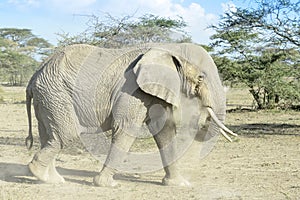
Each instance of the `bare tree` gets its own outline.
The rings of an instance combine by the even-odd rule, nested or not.
[[[86,30],[79,34],[71,37],[69,33],[59,33],[60,38],[59,41],[59,46],[62,46],[79,43],[83,43],[90,44],[102,47],[117,48],[122,48],[120,47],[150,42],[187,42],[191,41],[191,37],[182,29],[187,26],[187,25],[180,16],[177,19],[165,18],[149,14],[143,16],[138,18],[128,15],[121,18],[114,17],[108,14],[104,18],[94,15],[85,15],[88,19]]]

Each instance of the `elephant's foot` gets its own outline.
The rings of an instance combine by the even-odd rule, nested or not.
[[[179,174],[178,176],[170,178],[171,177],[166,176],[163,178],[162,183],[163,185],[170,186],[178,186],[189,187],[192,185],[188,182],[190,181],[188,181],[181,176]]]
[[[49,178],[48,169],[48,167],[41,166],[41,165],[36,162],[32,161],[28,166],[30,171],[31,171],[32,174],[40,180],[44,182],[47,182]]]
[[[113,179],[114,173],[111,169],[106,168],[102,169],[102,170],[99,175],[95,176],[93,181],[94,183],[94,185],[104,187],[116,187],[118,184],[118,182]]]
[[[48,177],[47,183],[51,183],[55,184],[64,183],[65,181],[65,180],[56,170],[54,166],[50,166],[52,167],[49,167],[49,179]]]
[[[48,181],[47,179],[46,183],[57,184],[61,183],[65,183],[65,179],[60,175],[59,174],[54,176],[53,175],[49,176]]]

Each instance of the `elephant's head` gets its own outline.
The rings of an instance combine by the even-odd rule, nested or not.
[[[190,44],[172,44],[150,48],[137,63],[134,68],[134,72],[137,77],[136,82],[143,91],[147,93],[160,98],[177,107],[180,105],[180,93],[184,93],[191,98],[198,98],[202,112],[205,110],[206,121],[200,130],[204,136],[204,140],[207,140],[213,136],[220,132],[229,140],[231,141],[230,137],[225,133],[236,135],[221,123],[225,121],[226,101],[225,92],[219,76],[217,68],[212,59],[206,51],[198,45]]]

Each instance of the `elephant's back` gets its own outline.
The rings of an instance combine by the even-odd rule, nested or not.
[[[83,44],[77,44],[65,47],[57,51],[45,61],[41,64],[40,68],[32,77],[29,83],[31,85],[33,85],[41,90],[46,89],[69,88],[73,90],[73,88],[80,84],[86,85],[86,83],[91,84],[96,77],[97,73],[104,71],[104,70],[111,60],[114,60],[114,57],[118,56],[119,52],[107,49],[104,49],[89,45]]]
[[[71,45],[56,52],[43,63],[40,69],[33,77],[30,86],[33,90],[35,102],[51,102],[56,106],[61,105],[71,104],[75,110],[81,125],[94,126],[99,126],[106,119],[110,112],[113,100],[113,95],[117,92],[124,77],[124,73],[130,64],[137,56],[145,51],[145,49],[121,49],[117,50],[111,49],[104,49],[89,45]],[[53,107],[51,103],[46,103],[46,106]]]

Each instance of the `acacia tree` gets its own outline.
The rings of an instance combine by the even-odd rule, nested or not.
[[[212,45],[216,50],[216,62],[219,67],[224,79],[234,83],[241,82],[248,86],[251,94],[252,94],[258,109],[277,107],[289,107],[300,104],[300,86],[299,82],[300,76],[299,62],[300,54],[299,48],[300,24],[300,18],[298,14],[300,10],[300,2],[294,3],[289,0],[277,0],[271,1],[264,0],[255,2],[258,4],[251,9],[238,8],[225,14],[221,19],[218,25],[212,27],[217,32],[212,37],[213,41]]]
[[[187,42],[191,41],[191,37],[185,32],[181,30],[187,25],[180,16],[176,19],[166,18],[148,14],[136,19],[131,16],[126,16],[122,18],[117,18],[107,14],[104,18],[94,15],[87,16],[89,19],[87,25],[87,29],[83,32],[75,36],[71,36],[67,33],[59,33],[60,38],[58,46],[63,46],[72,44],[81,43],[90,44],[102,47],[113,48],[121,48],[121,47],[150,42]]]
[[[45,40],[36,36],[32,33],[30,29],[4,28],[0,28],[0,47],[1,45],[0,54],[0,80],[3,82],[7,82],[11,85],[23,85],[38,66],[40,61],[43,57],[51,52],[52,45]]]

